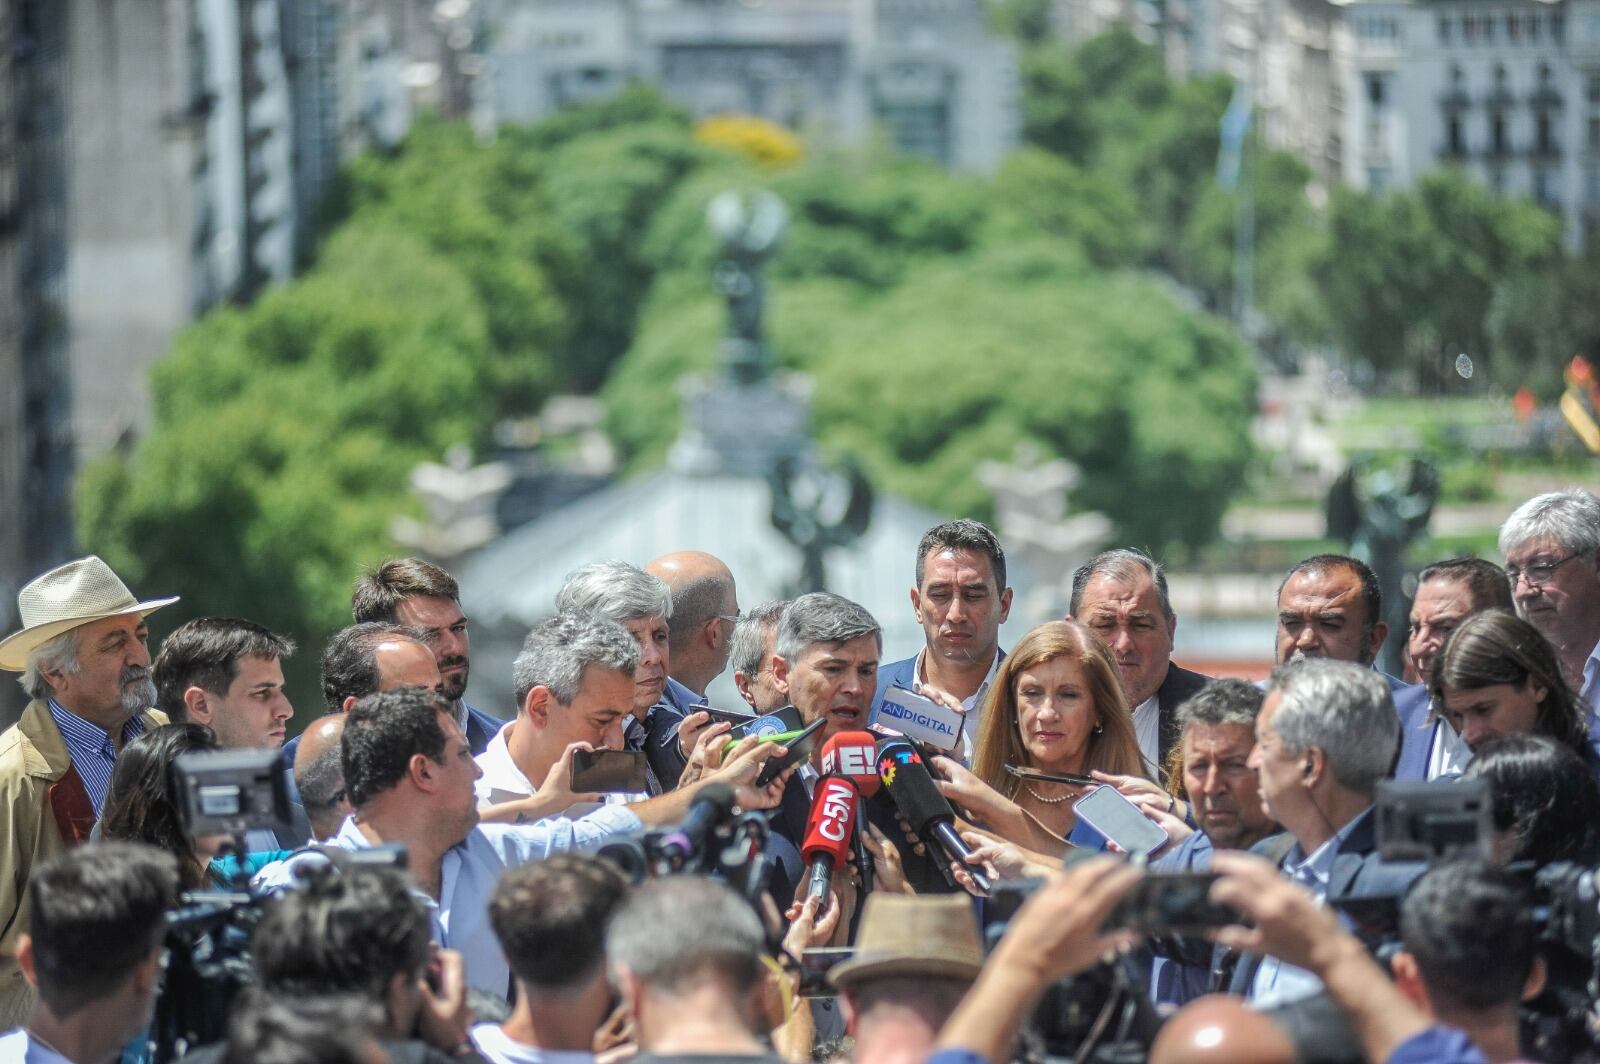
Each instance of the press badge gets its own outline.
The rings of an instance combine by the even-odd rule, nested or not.
[[[893,730],[938,749],[952,751],[960,748],[965,715],[904,688],[890,687],[885,691],[881,704],[872,718],[872,723]]]

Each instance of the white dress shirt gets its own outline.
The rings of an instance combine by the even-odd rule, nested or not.
[[[0,1064],[74,1064],[69,1059],[32,1037],[25,1028],[17,1028],[0,1035]]]
[[[998,647],[994,659],[984,679],[972,695],[961,700],[961,704],[966,713],[961,736],[961,763],[970,766],[979,732],[982,710],[988,692],[996,676],[1001,659]],[[913,690],[919,694],[925,678],[924,659],[926,651],[925,646],[916,656],[913,672]]]
[[[1449,775],[1461,775],[1472,760],[1472,750],[1446,720],[1440,718],[1435,720],[1431,737],[1429,758],[1425,778],[1430,781]]]
[[[1582,672],[1582,684],[1579,694],[1579,699],[1588,709],[1589,718],[1592,726],[1596,718],[1600,716],[1600,642],[1597,642],[1586,661]]]
[[[610,837],[643,830],[643,822],[625,806],[609,806],[580,819],[550,818],[531,825],[480,824],[442,857],[439,899],[419,895],[429,904],[433,940],[464,955],[467,984],[504,998],[510,989],[510,971],[489,922],[488,905],[500,875],[509,868],[544,859],[557,852],[590,850]],[[320,851],[306,851],[264,867],[252,881],[257,888],[268,892],[294,887],[298,869],[310,863],[329,861]],[[372,846],[351,818],[346,819],[339,832],[327,845],[356,851]]]
[[[534,795],[538,789],[516,764],[509,751],[507,740],[514,721],[504,725],[490,741],[484,752],[474,759],[483,774],[474,784],[479,808],[519,800]],[[642,801],[649,797],[645,792],[604,794],[599,802],[583,802],[572,805],[558,815],[576,819],[606,806]]]
[[[1161,780],[1160,745],[1160,709],[1157,695],[1153,695],[1133,709],[1132,718],[1138,746],[1142,759],[1150,770],[1153,779]]]

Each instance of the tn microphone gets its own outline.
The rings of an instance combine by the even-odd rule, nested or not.
[[[915,834],[937,847],[946,858],[966,869],[978,888],[987,894],[992,883],[966,859],[973,853],[955,830],[953,808],[938,789],[932,776],[915,747],[903,738],[886,738],[877,746],[877,764],[882,784]]]
[[[833,870],[849,860],[857,810],[858,789],[849,778],[839,775],[829,775],[821,778],[816,785],[802,848],[802,856],[809,864],[807,898],[825,899]]]

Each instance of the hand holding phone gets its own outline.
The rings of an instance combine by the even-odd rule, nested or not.
[[[1004,770],[1009,774],[1022,780],[1056,783],[1082,788],[1097,786],[1097,781],[1089,776],[1069,773],[1053,774],[1008,764]]]
[[[1210,901],[1210,889],[1219,877],[1213,873],[1187,873],[1147,873],[1131,893],[1122,899],[1107,918],[1105,929],[1129,929],[1149,934],[1172,933],[1199,933],[1209,929],[1241,924],[1242,916],[1230,907]]]
[[[763,788],[769,785],[786,770],[811,756],[817,735],[826,724],[826,717],[820,717],[790,741],[785,742],[787,749],[785,753],[768,760],[757,777],[754,784],[757,789]]]
[[[582,749],[573,751],[570,787],[575,794],[596,793],[638,793],[647,790],[647,767],[643,752],[621,751],[605,749],[587,751]]]
[[[1112,786],[1102,785],[1074,802],[1074,814],[1130,856],[1149,855],[1169,842],[1165,831],[1146,817],[1140,809]]]

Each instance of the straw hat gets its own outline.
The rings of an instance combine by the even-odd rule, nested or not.
[[[919,976],[974,980],[985,962],[973,902],[964,895],[915,896],[875,893],[867,898],[853,958],[830,969],[829,982],[837,988],[847,988],[857,981],[880,977]]]
[[[23,628],[0,642],[0,670],[24,672],[31,652],[58,635],[87,623],[105,618],[134,614],[145,615],[177,601],[177,596],[139,602],[105,562],[93,555],[64,564],[36,578],[21,589],[18,596],[18,606]]]

